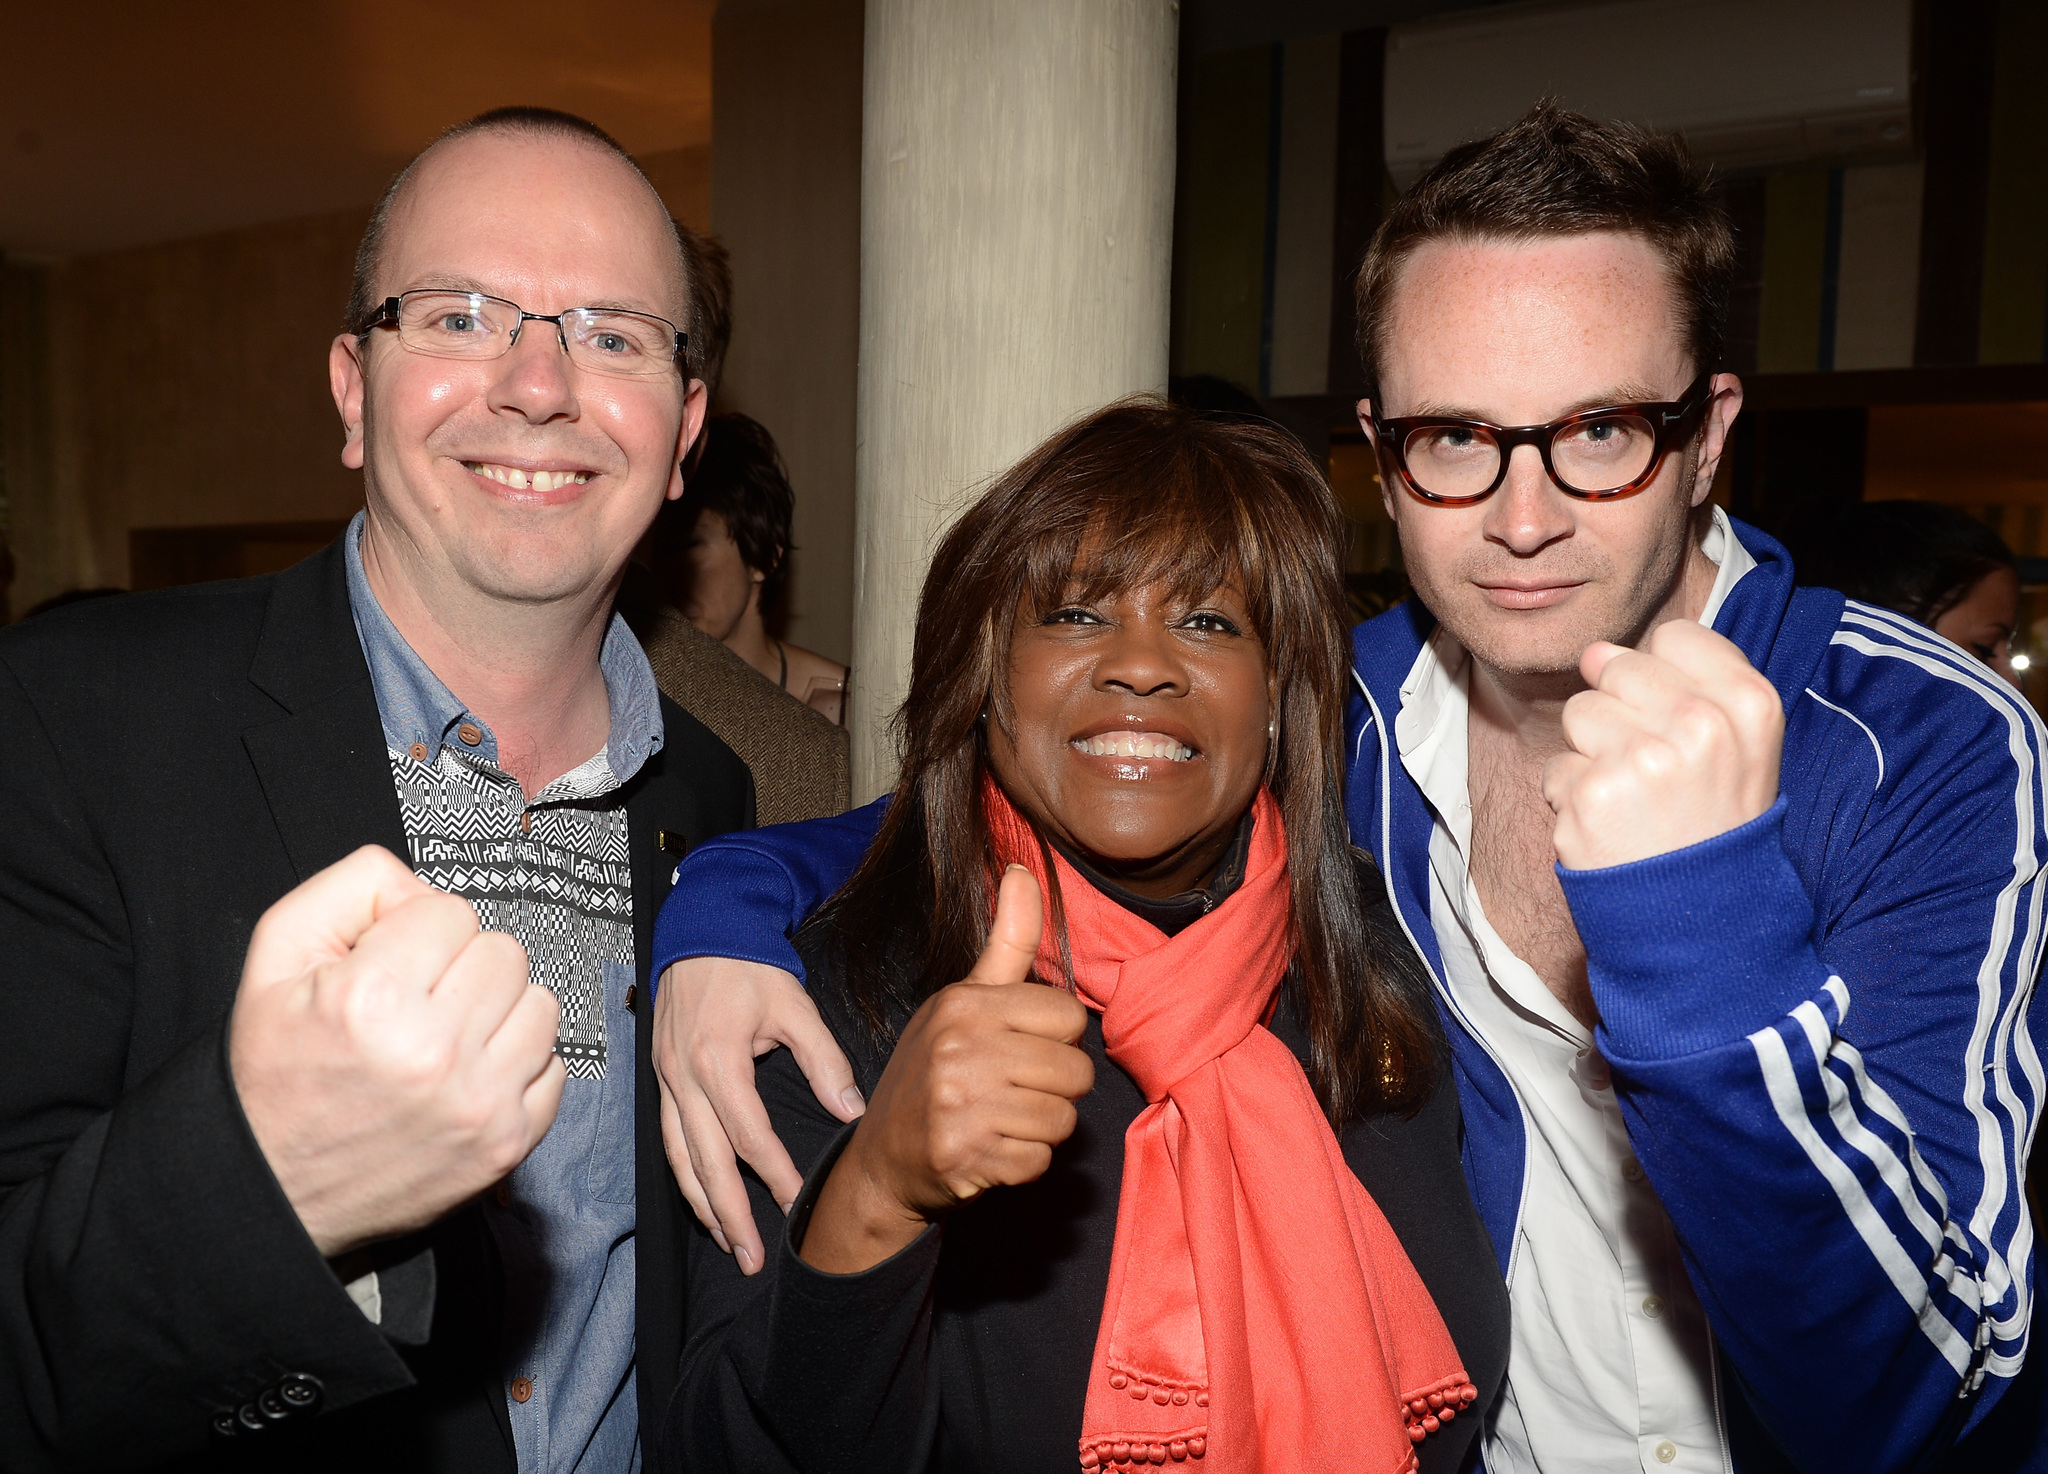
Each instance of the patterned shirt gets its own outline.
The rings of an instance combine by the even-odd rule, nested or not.
[[[626,994],[636,972],[627,816],[619,792],[664,741],[658,691],[645,654],[615,615],[599,655],[611,712],[606,747],[529,799],[499,764],[496,737],[421,660],[378,605],[360,561],[363,514],[357,515],[345,541],[352,613],[369,664],[413,868],[428,883],[473,902],[485,927],[515,936],[527,951],[533,984],[549,988],[561,1005],[556,1047],[569,1073],[558,1115],[542,1143],[483,1203],[507,1279],[503,1384],[521,1474],[638,1470],[640,1462],[635,1378],[634,1025]]]

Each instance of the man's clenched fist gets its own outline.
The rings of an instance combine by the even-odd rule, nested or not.
[[[549,991],[529,986],[526,954],[511,936],[482,931],[470,903],[430,888],[387,850],[366,846],[286,894],[261,917],[250,943],[231,1024],[230,1061],[234,1084],[258,1144],[314,1243],[327,1256],[422,1228],[512,1170],[545,1135],[559,1104],[565,1073],[553,1051],[558,1007]]]
[[[1777,692],[1732,642],[1695,622],[1678,619],[1659,626],[1640,652],[1602,641],[1587,648],[1580,671],[1592,688],[1569,699],[1562,720],[1571,750],[1551,760],[1544,773],[1543,793],[1557,816],[1554,847],[1568,869],[1602,868],[1675,851],[1739,827],[1765,813],[1777,797],[1784,718]]]

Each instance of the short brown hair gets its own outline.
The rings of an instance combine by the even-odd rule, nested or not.
[[[1151,396],[1115,403],[1056,434],[998,479],[939,542],[921,590],[908,695],[896,718],[904,764],[881,830],[860,869],[819,917],[847,947],[847,984],[869,1027],[882,1035],[934,990],[967,975],[986,939],[1000,866],[980,805],[988,765],[986,725],[1013,722],[1007,671],[1020,619],[1161,580],[1191,603],[1231,580],[1242,590],[1278,692],[1277,739],[1266,782],[1280,808],[1286,833],[1296,959],[1290,981],[1310,1043],[1307,1074],[1332,1120],[1418,1103],[1434,1083],[1426,991],[1405,941],[1364,907],[1341,798],[1350,646],[1342,590],[1343,517],[1319,469],[1290,435],[1272,424],[1225,421]],[[907,955],[913,975],[905,979],[889,966]]]
[[[698,232],[679,221],[674,220],[689,275],[692,322],[685,325],[689,334],[696,377],[705,382],[708,407],[715,401],[732,330],[732,278],[729,252],[719,238]]]
[[[582,117],[559,110],[526,106],[511,106],[492,109],[446,129],[416,155],[389,182],[373,210],[356,254],[343,331],[361,336],[381,304],[376,285],[386,233],[394,207],[421,161],[438,146],[475,134],[494,133],[579,140],[619,159],[646,183],[659,201],[659,194],[631,155],[604,129]],[[669,221],[678,261],[678,275],[693,310],[695,294],[690,255],[673,220],[663,208],[663,217]],[[681,325],[690,338],[684,355],[690,377],[698,377],[697,329],[693,322]]]
[[[1696,165],[1682,139],[1622,123],[1601,122],[1545,101],[1502,132],[1453,149],[1392,207],[1369,244],[1356,280],[1357,341],[1369,394],[1377,401],[1381,355],[1394,288],[1404,261],[1421,245],[1434,239],[1523,241],[1601,231],[1636,234],[1664,256],[1696,374],[1720,367],[1736,260],[1732,226],[1705,170]]]

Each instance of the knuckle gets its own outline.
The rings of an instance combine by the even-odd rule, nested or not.
[[[513,935],[495,930],[481,930],[465,950],[489,971],[517,977],[522,983],[528,974],[529,960],[525,948]]]
[[[1622,772],[1610,768],[1590,770],[1579,782],[1572,795],[1572,807],[1581,814],[1596,814],[1625,808],[1633,803],[1640,790],[1635,774]]]
[[[1631,753],[1634,776],[1641,782],[1619,783],[1610,775],[1602,784],[1602,797],[1611,802],[1634,796],[1642,786],[1653,786],[1672,780],[1681,774],[1685,766],[1679,747],[1663,739],[1649,738],[1636,745]],[[1611,783],[1617,791],[1610,795],[1603,790]]]
[[[934,1072],[929,1089],[930,1108],[939,1121],[946,1123],[946,1129],[951,1129],[951,1119],[969,1110],[974,1102],[974,1095],[967,1082],[959,1073],[951,1071]]]
[[[699,1035],[693,1037],[683,1052],[686,1078],[701,1086],[706,1082],[719,1079],[725,1075],[726,1052],[716,1040]]]

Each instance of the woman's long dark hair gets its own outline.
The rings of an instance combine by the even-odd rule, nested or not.
[[[1056,434],[1003,476],[954,525],[936,550],[920,595],[909,692],[896,718],[903,766],[884,824],[861,867],[819,915],[846,947],[849,992],[870,1028],[883,1038],[930,993],[967,975],[987,939],[999,866],[979,798],[988,763],[983,717],[1008,729],[1013,717],[1007,675],[1013,631],[1035,613],[1161,580],[1191,603],[1228,581],[1243,591],[1277,690],[1278,741],[1266,774],[1288,834],[1297,997],[1310,1045],[1307,1073],[1331,1121],[1420,1103],[1432,1082],[1430,1039],[1413,975],[1362,909],[1340,792],[1349,661],[1341,575],[1342,516],[1321,473],[1294,440],[1270,424],[1222,421],[1148,396],[1121,401]]]
[[[2015,568],[2014,555],[1997,533],[1959,507],[1922,501],[1899,500],[1856,504],[1837,517],[1823,546],[1799,569],[1800,581],[1838,589],[1850,597],[1890,609],[1928,627],[1963,600],[1992,571]]]

